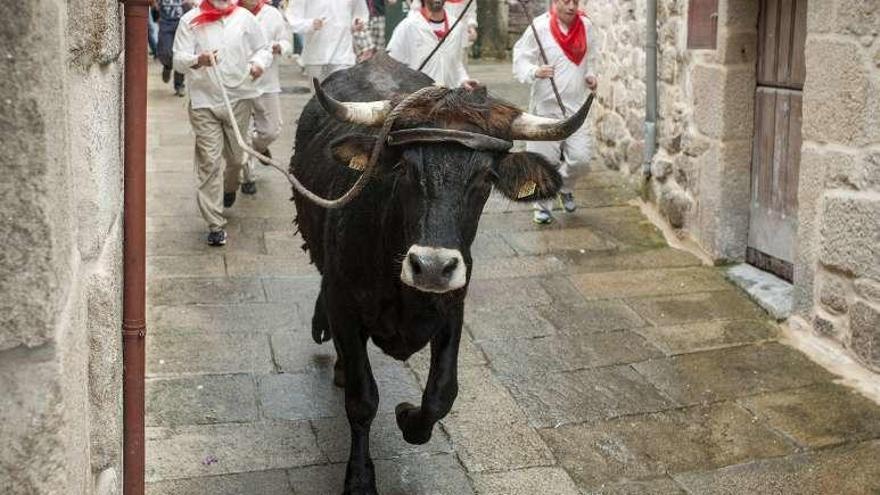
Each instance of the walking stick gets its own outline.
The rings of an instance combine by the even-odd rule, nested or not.
[[[472,4],[474,0],[469,0],[462,12],[458,17],[442,39],[440,39],[438,43],[432,51],[420,65],[417,70],[421,71],[439,49],[448,37],[460,22],[463,18]]]
[[[540,40],[534,24],[534,20],[524,0],[518,0],[529,22],[529,24],[540,52],[541,57],[545,65],[549,65],[549,61],[544,48]],[[562,112],[563,117],[565,117],[567,113],[564,106],[554,78],[553,76],[549,78],[553,92]]]

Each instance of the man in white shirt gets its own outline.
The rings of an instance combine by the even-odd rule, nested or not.
[[[365,30],[369,16],[365,0],[291,0],[287,12],[287,18],[294,32],[304,34],[304,47],[300,59],[308,75],[322,80],[334,72],[353,66],[356,61],[353,46],[352,30]]]
[[[293,53],[292,39],[288,23],[277,9],[268,4],[267,0],[241,0],[240,5],[250,11],[257,19],[268,42],[274,58],[272,64],[256,82],[261,94],[253,103],[253,127],[251,135],[253,148],[262,154],[271,157],[269,146],[280,136],[282,121],[280,99],[281,90],[279,73],[280,69],[279,59],[284,56],[289,56]],[[241,189],[242,193],[251,195],[256,194],[256,167],[259,161],[254,157],[249,157],[244,165]]]
[[[413,12],[396,27],[388,44],[389,55],[413,69],[417,70],[443,38],[449,34],[444,43],[423,68],[422,72],[429,76],[436,82],[448,87],[464,86],[470,88],[476,87],[477,82],[470,79],[464,65],[462,48],[465,31],[459,26],[450,32],[451,27],[456,19],[451,19],[444,8],[445,0],[425,0],[419,10]]]
[[[466,27],[466,34],[461,37],[463,44],[462,48],[465,52],[462,59],[467,63],[467,50],[476,40],[478,36],[477,30],[478,26],[477,13],[478,1],[474,0],[466,12],[465,9],[468,5],[468,0],[446,0],[444,8],[452,23],[464,14],[461,24]],[[411,15],[418,12],[422,6],[422,0],[413,0],[411,4]]]
[[[198,8],[194,8],[182,17],[175,39],[173,60],[174,70],[186,74],[190,99],[189,116],[195,137],[195,159],[199,184],[197,198],[199,208],[209,227],[208,243],[214,247],[226,244],[227,236],[224,228],[227,222],[223,210],[233,205],[239,184],[244,155],[233,134],[232,123],[233,117],[242,131],[246,133],[253,106],[253,100],[261,95],[255,82],[272,65],[272,54],[256,18],[248,11],[227,0],[203,0]],[[215,71],[226,90],[233,107],[233,115],[228,115],[220,88],[208,72]]]
[[[532,85],[530,109],[537,115],[552,118],[562,118],[563,114],[552,89],[550,77],[555,79],[567,116],[575,113],[587,99],[589,92],[597,90],[598,82],[595,72],[598,49],[595,44],[594,28],[591,22],[579,9],[579,0],[553,0],[549,12],[535,18],[534,23],[539,38],[548,58],[547,64],[542,60],[537,40],[529,27],[513,48],[513,74],[520,82]],[[560,198],[563,208],[571,214],[577,207],[573,194],[577,178],[587,171],[592,154],[592,137],[589,132],[589,124],[585,122],[584,126],[563,142],[527,142],[527,150],[539,153],[558,165],[565,182],[560,192]],[[552,223],[553,200],[535,203],[534,222],[541,224]]]

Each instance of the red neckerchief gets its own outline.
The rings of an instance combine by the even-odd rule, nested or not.
[[[200,12],[191,22],[192,27],[212,23],[228,16],[234,12],[237,7],[237,0],[231,0],[229,6],[224,9],[219,9],[209,0],[202,0],[199,6]]]
[[[254,16],[257,16],[263,7],[267,2],[267,0],[258,0],[256,4],[253,8],[254,9],[249,9]]]
[[[550,17],[550,28],[552,35],[567,57],[570,60],[577,65],[581,63],[588,50],[586,31],[586,27],[582,19],[584,12],[578,11],[570,25],[567,33],[563,33],[559,23],[557,11],[554,4],[551,8],[549,13]]]
[[[444,28],[441,30],[433,30],[434,34],[439,38],[437,39],[443,39],[449,31],[449,21],[444,9],[444,18],[443,20],[444,24]],[[430,18],[429,12],[425,6],[422,6],[420,10],[421,14],[424,18],[429,24],[433,22]]]

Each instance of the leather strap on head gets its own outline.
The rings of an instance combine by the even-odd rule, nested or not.
[[[490,151],[501,152],[510,150],[514,142],[482,134],[458,130],[431,128],[415,128],[390,132],[386,141],[388,146],[400,146],[413,143],[435,143],[454,142],[477,151]]]

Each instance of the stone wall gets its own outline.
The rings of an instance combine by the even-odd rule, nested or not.
[[[0,208],[0,294],[0,460],[0,494],[121,494],[121,239],[122,213],[121,102],[122,81],[120,8],[115,0],[34,0],[0,3],[0,72],[0,134],[3,144],[0,166],[5,171]]]
[[[841,0],[834,2],[809,2],[806,54],[807,78],[804,99],[803,145],[799,191],[799,222],[798,255],[795,266],[796,313],[818,333],[838,340],[869,368],[880,371],[880,38],[880,4],[873,0]]]
[[[652,178],[644,189],[645,196],[654,201],[672,226],[693,237],[716,259],[743,259],[748,227],[749,174],[753,120],[757,34],[757,0],[719,0],[718,50],[690,50],[686,49],[688,0],[658,0],[658,152],[651,166]],[[601,82],[595,124],[599,157],[609,167],[641,181],[644,157],[646,0],[627,0],[616,2],[592,0],[585,4],[598,30],[602,49]]]

